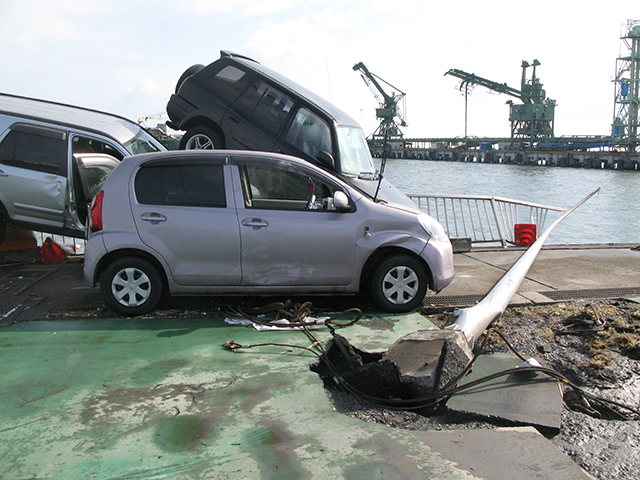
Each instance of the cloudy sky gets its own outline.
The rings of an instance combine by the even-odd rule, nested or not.
[[[536,71],[549,97],[557,101],[555,131],[556,135],[605,135],[610,133],[614,95],[612,80],[620,50],[621,27],[629,19],[640,20],[640,1],[620,0],[613,2],[590,2],[567,0],[524,2],[505,1],[357,0],[55,0],[0,0],[0,92],[36,97],[108,111],[134,119],[162,113],[181,73],[192,64],[214,62],[222,48],[247,55],[318,93],[359,121],[368,135],[376,128],[376,100],[352,66],[361,61],[374,73],[406,93],[406,115],[409,126],[403,130],[407,137],[452,137],[464,135],[464,96],[457,90],[458,80],[443,73],[454,67],[519,89],[522,60],[542,62]],[[508,96],[495,94],[478,86],[469,97],[468,135],[509,137]]]

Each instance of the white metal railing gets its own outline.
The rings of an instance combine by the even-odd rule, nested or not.
[[[514,243],[514,225],[520,223],[535,224],[538,232],[543,231],[548,211],[563,212],[567,209],[500,197],[488,196],[458,195],[428,194],[407,194],[422,210],[437,219],[445,229],[450,238],[470,238],[472,244],[487,243],[499,243],[504,247]]]
[[[563,212],[567,209],[500,197],[486,196],[432,194],[407,194],[422,210],[437,219],[445,229],[450,238],[470,238],[473,244],[484,244],[499,243],[504,247],[514,243],[514,225],[518,223],[527,223],[536,224],[538,233],[543,231],[548,211]],[[84,254],[85,239],[36,232],[36,238],[38,246],[42,245],[46,237],[50,236],[57,242],[67,247],[72,255]]]

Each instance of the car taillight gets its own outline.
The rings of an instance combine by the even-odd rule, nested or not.
[[[91,207],[90,226],[90,230],[93,232],[97,232],[103,229],[102,218],[102,206],[104,194],[104,191],[100,190],[94,199]]]

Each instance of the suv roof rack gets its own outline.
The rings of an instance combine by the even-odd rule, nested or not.
[[[226,50],[221,50],[220,53],[221,54],[221,58],[226,57],[239,58],[254,62],[255,63],[260,63],[255,60],[249,57]]]

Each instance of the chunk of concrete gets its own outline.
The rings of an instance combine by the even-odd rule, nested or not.
[[[439,389],[446,385],[463,371],[473,356],[466,339],[460,331],[448,330],[421,330],[399,338],[385,354],[385,358],[394,362],[399,367],[403,381],[420,389],[431,391]]]
[[[560,429],[563,406],[563,396],[558,381],[542,373],[523,372],[514,373],[488,381],[452,396],[446,404],[450,410],[469,413],[490,418],[502,418],[513,422],[543,427],[556,431]],[[488,375],[516,367],[523,362],[513,354],[495,353],[491,355],[480,355],[469,373],[459,385],[469,382]]]

